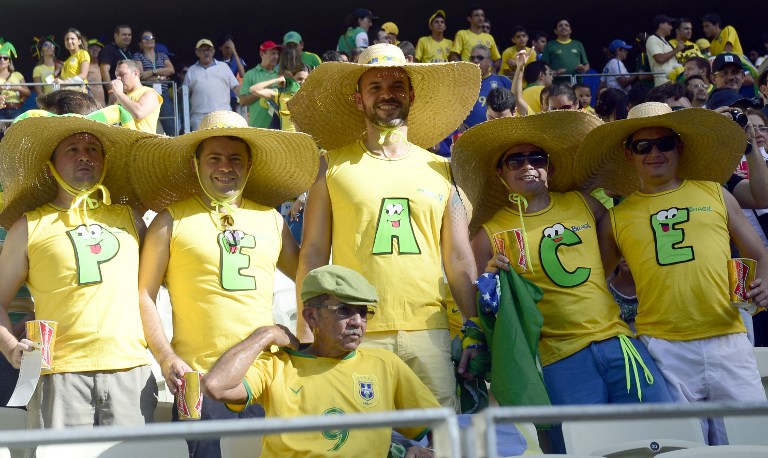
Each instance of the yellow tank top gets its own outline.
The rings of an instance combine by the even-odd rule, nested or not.
[[[550,206],[541,211],[523,215],[532,259],[527,259],[524,249],[525,239],[520,223],[519,213],[507,207],[501,209],[483,226],[496,253],[501,252],[510,259],[510,266],[523,276],[537,284],[545,293],[538,305],[544,319],[539,346],[542,365],[550,364],[575,353],[593,342],[604,340],[621,334],[631,335],[630,331],[619,315],[619,309],[607,290],[594,217],[587,203],[579,192],[559,193],[552,192]]]
[[[729,305],[727,264],[730,254],[727,214],[720,185],[712,182],[684,181],[680,187],[674,190],[656,194],[635,193],[610,211],[615,239],[631,270],[636,283],[639,306],[635,324],[639,334],[671,340],[692,340],[746,331],[738,312]]]
[[[447,329],[447,317],[441,302],[441,284],[443,280],[440,249],[440,232],[443,216],[451,190],[449,168],[445,160],[415,145],[406,156],[392,160],[377,157],[368,152],[361,141],[328,153],[327,183],[333,210],[332,235],[333,263],[345,266],[361,273],[377,288],[380,302],[376,315],[368,324],[368,332],[398,330]]]
[[[139,242],[130,207],[118,204],[100,207],[88,211],[89,223],[84,223],[79,214],[47,204],[27,213],[29,274],[27,283],[35,302],[36,319],[58,321],[52,373],[115,370],[149,364],[138,305],[138,260]]]
[[[207,372],[223,352],[244,339],[258,327],[273,324],[272,309],[274,274],[278,257],[282,247],[281,235],[283,220],[275,210],[246,200],[234,216],[234,227],[232,231],[220,232],[214,222],[215,214],[196,197],[172,205],[167,208],[174,220],[170,246],[170,257],[166,273],[166,282],[171,300],[174,335],[172,345],[177,354],[195,370]]]
[[[126,94],[132,101],[137,102],[146,93],[151,90],[158,100],[158,106],[149,114],[144,118],[140,120],[134,120],[136,124],[136,129],[143,132],[156,133],[158,120],[160,111],[160,106],[163,101],[162,97],[151,87],[144,86],[140,86],[132,92]]]

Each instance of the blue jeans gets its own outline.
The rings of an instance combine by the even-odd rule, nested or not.
[[[174,115],[173,102],[167,89],[162,92],[163,101],[160,107],[159,120],[163,128],[164,133],[169,136],[175,136],[177,135]]]
[[[638,396],[638,389],[632,368],[629,371],[631,389],[627,390],[624,357],[619,338],[615,337],[602,341],[594,342],[572,355],[543,367],[544,380],[552,405],[624,403],[641,402]],[[629,336],[629,340],[638,352],[653,378],[653,384],[647,384],[642,368],[637,366],[642,397],[642,402],[673,402],[665,381],[643,343]],[[561,426],[553,426],[551,434],[553,453],[565,453]]]

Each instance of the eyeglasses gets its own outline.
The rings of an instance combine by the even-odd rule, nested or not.
[[[474,61],[481,62],[485,60],[485,56],[474,55],[470,55],[470,61]]]
[[[504,159],[503,160],[503,164],[510,170],[517,170],[523,167],[526,161],[535,169],[546,168],[548,163],[548,157],[546,153],[542,151],[533,151],[529,152],[520,152],[511,154]]]
[[[656,146],[659,152],[669,152],[676,148],[678,144],[678,137],[673,135],[666,136],[655,139],[645,139],[632,141],[627,146],[632,153],[639,155],[646,155],[652,152],[654,146]]]
[[[688,87],[692,89],[707,89],[708,86],[705,84],[695,84],[693,85],[689,85]]]
[[[155,37],[151,35],[146,35],[141,38],[145,41],[151,41],[155,39]]]
[[[743,70],[735,68],[725,68],[727,69],[719,70],[719,71],[714,73],[714,74],[722,77],[731,76],[744,76],[744,74]]]
[[[768,127],[766,126],[755,126],[755,130],[757,130],[757,131],[765,134],[768,133]]]
[[[9,61],[10,59],[10,57],[8,56],[0,56],[0,60],[5,61]]]
[[[351,318],[355,315],[359,315],[363,321],[367,321],[375,316],[375,311],[365,306],[352,305],[343,303],[336,305],[324,305],[322,307],[332,311],[335,311],[336,315],[343,319],[347,319]]]

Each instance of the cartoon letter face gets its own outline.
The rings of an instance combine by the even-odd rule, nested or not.
[[[678,246],[684,241],[685,235],[684,229],[676,227],[678,225],[689,221],[689,211],[685,208],[680,209],[673,207],[666,210],[660,211],[650,217],[651,226],[655,241],[656,257],[659,265],[669,265],[692,261],[694,258],[694,251],[692,246]]]
[[[568,271],[563,265],[558,256],[558,250],[560,246],[572,246],[581,244],[582,240],[576,233],[559,223],[544,229],[539,249],[542,268],[553,283],[561,287],[575,287],[587,281],[591,272],[591,268],[579,267],[572,271]]]
[[[233,291],[252,290],[256,290],[256,282],[254,277],[242,274],[242,269],[247,269],[250,265],[250,256],[241,252],[242,248],[255,248],[256,244],[255,237],[238,230],[227,230],[218,234],[217,238],[220,250],[220,284],[223,289]]]
[[[107,262],[114,258],[119,251],[120,245],[116,236],[106,228],[98,224],[81,225],[67,232],[74,249],[78,275],[78,284],[81,285],[98,283],[102,282],[100,264]]]
[[[397,239],[400,254],[420,254],[420,250],[414,234],[410,216],[410,211],[409,200],[406,198],[384,198],[381,205],[379,215],[373,247],[372,254],[392,254],[394,251],[394,240]]]

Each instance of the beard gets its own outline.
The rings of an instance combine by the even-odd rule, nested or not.
[[[398,99],[393,97],[377,101],[373,106],[365,106],[365,115],[369,122],[376,126],[390,128],[404,126],[408,117],[410,108],[409,103],[404,103]],[[396,113],[387,117],[381,116],[376,110],[376,106],[382,104],[393,104],[398,106],[399,108]]]

